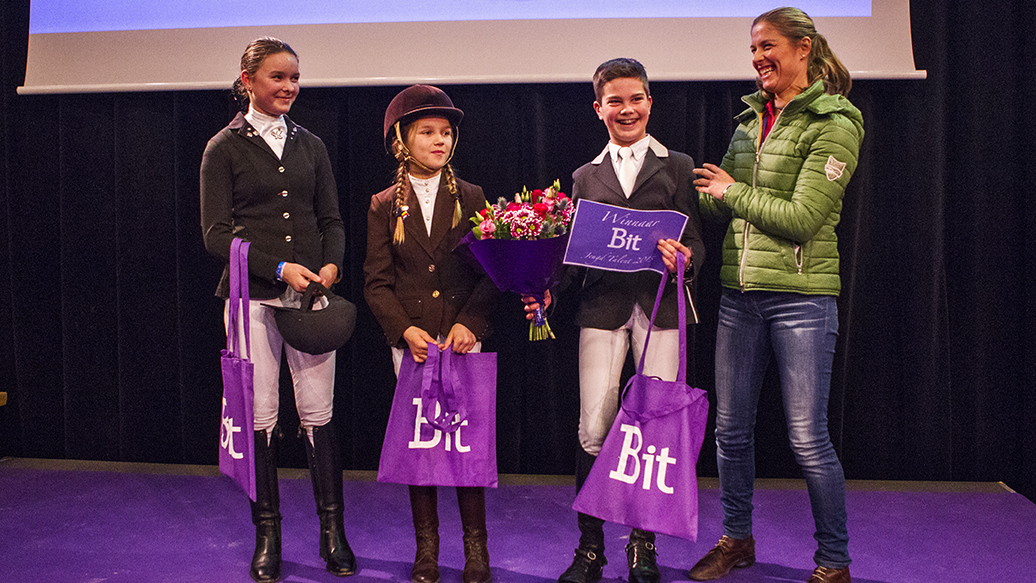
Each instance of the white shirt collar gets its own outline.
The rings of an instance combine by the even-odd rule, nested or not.
[[[248,112],[245,114],[245,118],[260,134],[264,136],[276,127],[286,128],[286,124],[283,114],[276,117],[270,116],[262,112],[257,110],[250,104]]]
[[[633,157],[636,162],[642,162],[651,142],[650,136],[645,135],[645,137],[639,140],[630,146],[633,153]],[[619,151],[622,147],[610,141],[608,144],[608,149],[613,161],[619,162]]]
[[[651,149],[657,157],[662,158],[668,157],[668,149],[650,135],[639,141],[633,146],[635,149],[637,145],[646,143],[643,151],[639,154],[635,152],[635,159],[640,160],[645,156],[647,149]],[[610,142],[603,150],[590,164],[597,165],[601,164],[605,158],[611,155],[611,148],[614,144]],[[615,145],[616,153],[619,147]]]
[[[276,155],[279,159],[283,155],[284,147],[286,140],[286,124],[283,114],[277,117],[272,117],[257,110],[250,104],[249,109],[245,116],[246,121],[254,128]]]
[[[438,191],[442,173],[440,172],[435,175],[426,179],[417,178],[412,175],[408,174],[409,179],[416,192],[423,193],[429,190],[434,195]]]
[[[431,236],[432,223],[437,195],[441,181],[442,173],[440,172],[435,175],[426,179],[417,178],[411,175],[408,176],[414,191],[414,195],[420,207],[423,216],[427,234]]]

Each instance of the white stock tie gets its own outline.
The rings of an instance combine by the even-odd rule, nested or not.
[[[619,155],[621,159],[619,169],[618,178],[624,194],[628,198],[632,191],[635,183],[637,171],[631,147],[623,147],[619,149]]]

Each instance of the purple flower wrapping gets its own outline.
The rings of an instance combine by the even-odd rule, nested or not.
[[[558,282],[564,269],[562,262],[567,244],[568,234],[547,239],[525,240],[477,239],[474,234],[469,232],[460,242],[456,248],[466,247],[472,256],[487,274],[500,291],[508,291],[526,295],[542,296],[543,292]]]
[[[544,292],[559,282],[564,270],[563,260],[568,240],[568,234],[546,239],[524,240],[479,239],[470,231],[457,245],[456,250],[478,263],[500,291],[533,296],[542,304]],[[530,339],[552,337],[541,310],[537,314],[533,327],[546,327],[545,335],[540,336],[535,329],[530,331]]]

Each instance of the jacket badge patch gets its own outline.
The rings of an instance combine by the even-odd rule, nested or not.
[[[834,156],[830,156],[825,166],[826,175],[829,181],[834,181],[840,179],[843,173],[846,163],[844,162],[839,162]]]

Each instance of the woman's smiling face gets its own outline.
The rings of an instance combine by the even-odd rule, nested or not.
[[[758,23],[752,28],[750,48],[753,56],[753,66],[759,76],[760,84],[764,90],[774,95],[776,104],[781,107],[809,86],[807,70],[812,40],[807,37],[795,42],[782,35],[769,23],[764,21]]]

